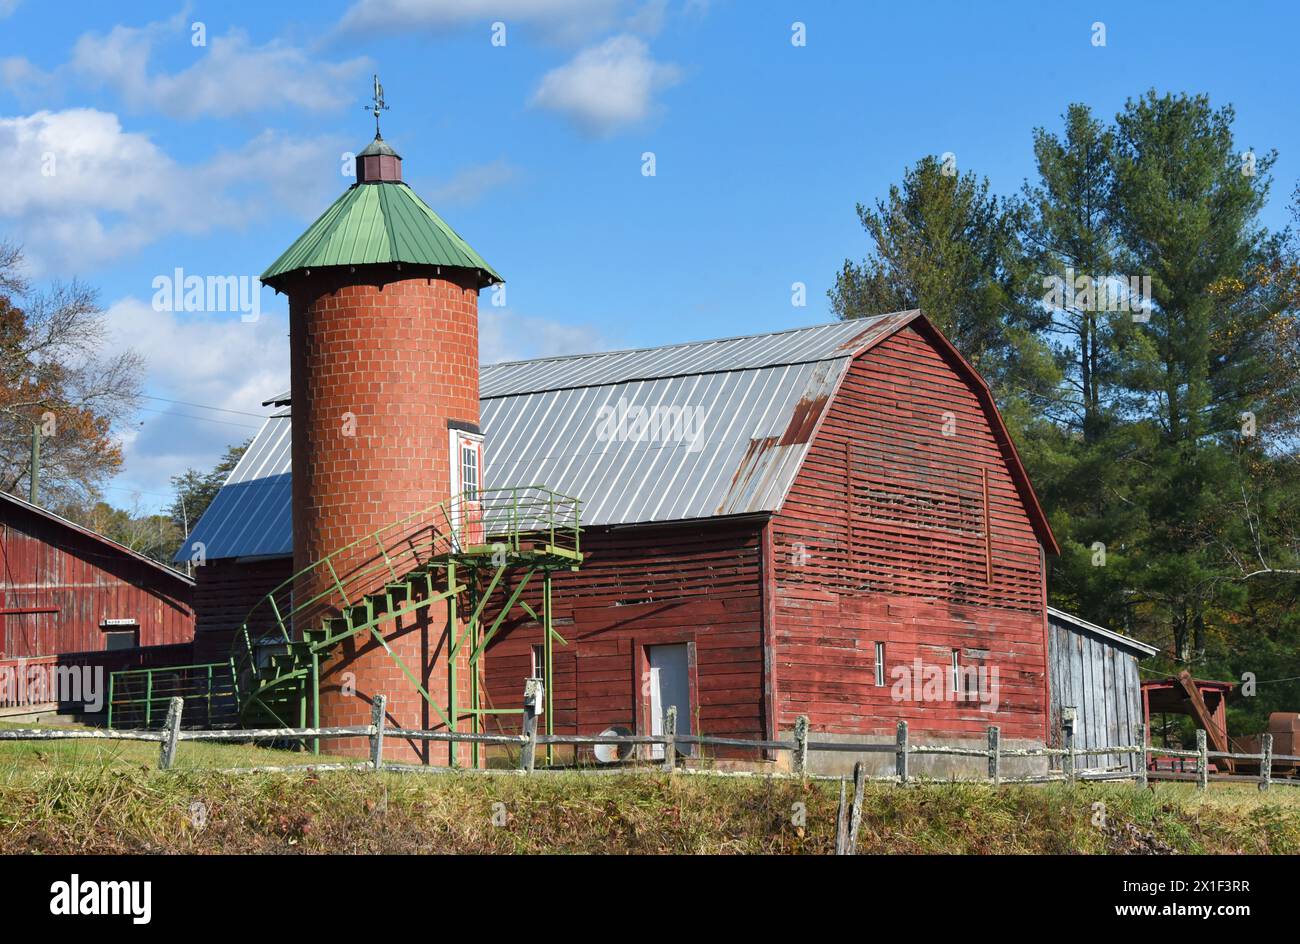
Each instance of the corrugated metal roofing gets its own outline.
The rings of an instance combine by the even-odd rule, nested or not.
[[[653,348],[501,363],[481,368],[481,396],[485,398],[624,382],[819,361],[849,356],[917,315],[915,310],[877,317],[759,335],[686,343]]]
[[[286,555],[292,553],[291,498],[290,412],[283,408],[267,419],[175,558],[178,562],[190,558],[197,543],[201,543],[207,559]]]
[[[918,316],[912,311],[875,318],[755,336],[646,349],[492,365],[482,369],[482,426],[487,441],[485,485],[489,488],[540,485],[583,499],[582,521],[589,526],[672,521],[776,511],[801,465],[817,421],[853,355]],[[285,408],[268,420],[189,539],[204,542],[208,559],[291,553],[289,411]]]
[[[487,283],[501,281],[500,276],[405,183],[389,181],[353,184],[261,275],[263,283],[297,269],[331,266],[402,262],[414,264],[439,265],[482,270]]]

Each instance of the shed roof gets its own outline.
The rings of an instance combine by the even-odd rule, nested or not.
[[[819,420],[854,357],[921,316],[916,310],[767,334],[642,349],[494,364],[481,369],[481,420],[488,447],[486,488],[540,485],[583,499],[583,525],[604,526],[770,513],[779,510],[807,452]],[[208,559],[291,554],[289,409],[282,409],[268,419],[189,539],[204,542]],[[283,407],[290,402],[286,392],[265,402]],[[1042,514],[1029,490],[1030,516]],[[1050,529],[1036,519],[1052,549]]]
[[[191,577],[95,531],[4,491],[0,491],[0,503],[43,519],[69,532],[91,539],[113,553],[139,561],[153,569],[166,579],[188,587],[193,587],[194,581]],[[177,560],[188,560],[188,555],[177,554]]]
[[[1160,652],[1159,648],[1133,638],[1126,636],[1085,620],[1068,612],[1049,606],[1047,610],[1049,621],[1073,630],[1093,634],[1131,651],[1140,658],[1145,658]]]

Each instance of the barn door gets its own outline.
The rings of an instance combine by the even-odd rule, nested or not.
[[[690,696],[689,663],[688,644],[682,644],[647,646],[649,685],[650,734],[658,736],[665,732],[664,718],[669,707],[675,706],[677,710],[676,733],[691,734],[691,720],[693,712]],[[664,759],[664,745],[651,745],[651,758]],[[684,745],[677,750],[682,754],[691,754],[689,747]]]

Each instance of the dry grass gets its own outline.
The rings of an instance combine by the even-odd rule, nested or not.
[[[505,775],[361,773],[223,775],[191,769],[162,774],[139,763],[12,765],[0,779],[0,853],[145,852],[194,853],[308,852],[485,853],[829,853],[833,846],[838,789],[836,784],[654,773]],[[1184,785],[1159,785],[1145,792],[1128,785],[1005,787],[954,783],[903,788],[873,784],[867,790],[859,847],[866,853],[1300,853],[1300,790],[1280,787],[1263,796],[1252,788],[1220,787],[1202,796]],[[184,750],[221,750],[219,745],[181,745]]]

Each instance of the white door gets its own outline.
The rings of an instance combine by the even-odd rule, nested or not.
[[[693,734],[691,726],[693,707],[690,702],[688,648],[686,644],[648,646],[649,678],[649,704],[652,735],[662,735],[664,731],[664,718],[669,707],[676,707],[676,734]],[[651,745],[651,756],[655,759],[664,759],[664,745]],[[689,745],[682,745],[677,749],[680,754],[692,754]]]

